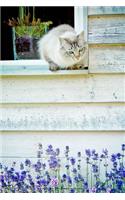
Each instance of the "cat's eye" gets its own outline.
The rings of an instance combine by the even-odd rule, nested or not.
[[[85,51],[85,47],[84,47],[80,49],[79,48],[79,52]]]
[[[67,52],[72,55],[73,54],[75,53],[72,51]]]

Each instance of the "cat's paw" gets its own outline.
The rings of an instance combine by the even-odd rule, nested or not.
[[[56,65],[50,65],[49,68],[49,70],[54,71],[56,71],[60,69],[60,67]]]
[[[78,64],[71,66],[67,67],[67,70],[78,70],[83,68],[83,65],[79,64]]]

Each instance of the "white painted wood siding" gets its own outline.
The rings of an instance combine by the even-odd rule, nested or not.
[[[89,71],[69,71],[49,72],[46,64],[41,66],[40,62],[32,61],[32,64],[26,61],[21,61],[19,67],[16,61],[13,66],[13,62],[0,63],[1,67],[0,72],[2,76],[0,80],[0,155],[0,160],[10,164],[15,159],[20,161],[28,157],[36,159],[37,144],[41,142],[46,148],[49,143],[56,147],[60,147],[62,151],[66,145],[71,146],[71,151],[75,156],[77,151],[87,148],[96,149],[100,152],[102,148],[108,148],[110,153],[119,152],[121,144],[125,142],[125,56],[125,8],[103,7],[89,7],[88,12],[89,64]]]
[[[90,130],[94,131],[103,130],[121,130],[119,131],[125,130],[125,109],[124,105],[116,104],[115,105],[109,104],[105,105],[101,104],[100,105],[92,104],[73,104],[75,103],[68,104],[55,104],[51,105],[47,104],[27,105],[5,105],[0,108],[2,113],[0,120],[0,130],[8,130],[15,131],[21,130],[45,131],[52,131],[56,130],[65,131],[75,131]]]
[[[26,104],[35,103],[71,103],[88,102],[92,103],[93,102],[124,102],[125,98],[125,93],[124,89],[125,81],[125,77],[122,73],[120,74],[100,74],[82,75],[54,76],[56,75],[50,76],[10,76],[4,77],[0,79],[0,103],[9,104],[13,103],[14,104],[19,104],[28,103]]]
[[[102,7],[89,7],[88,10],[88,33],[89,53],[89,73],[124,73],[125,71],[125,7],[106,7],[100,6]]]
[[[121,15],[110,15],[89,17],[88,23],[89,29],[89,40],[88,38],[89,43],[97,44],[98,43],[111,43],[109,44],[116,43],[125,43],[125,14]]]

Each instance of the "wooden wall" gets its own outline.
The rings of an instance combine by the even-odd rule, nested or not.
[[[117,7],[117,9],[113,7],[88,7],[88,31],[89,53],[89,68],[88,73],[81,71],[77,72],[73,71],[55,73],[51,73],[47,71],[39,74],[38,68],[35,69],[35,65],[30,69],[25,68],[23,64],[19,64],[19,72],[15,66],[16,72],[12,69],[12,63],[10,67],[5,64],[1,64],[0,95],[0,127],[1,159],[6,162],[10,162],[14,159],[23,159],[26,157],[35,158],[38,143],[42,142],[45,147],[49,144],[52,144],[63,149],[65,145],[70,145],[72,149],[73,155],[78,150],[84,151],[85,148],[96,148],[99,152],[103,148],[108,148],[111,153],[120,150],[120,145],[125,142],[125,73],[125,8]]]

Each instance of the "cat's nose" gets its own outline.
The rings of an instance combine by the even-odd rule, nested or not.
[[[80,56],[81,55],[76,55],[76,59],[79,60]]]

